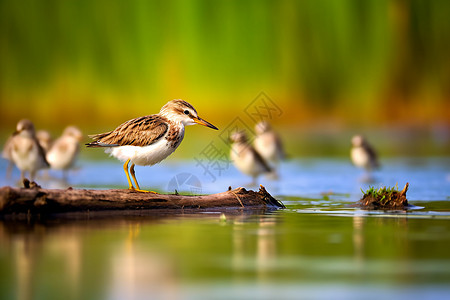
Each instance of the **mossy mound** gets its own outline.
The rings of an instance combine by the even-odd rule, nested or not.
[[[406,197],[406,193],[410,184],[406,182],[406,184],[402,191],[398,191],[398,187],[383,187],[376,189],[373,187],[369,188],[365,193],[363,190],[363,197],[359,200],[358,205],[365,209],[378,209],[387,210],[404,209],[408,207],[408,201]]]

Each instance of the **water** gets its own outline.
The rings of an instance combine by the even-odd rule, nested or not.
[[[282,164],[279,181],[261,180],[271,194],[284,202],[288,209],[273,211],[257,211],[227,210],[220,212],[196,212],[188,211],[155,215],[141,213],[82,215],[61,219],[32,219],[27,222],[4,220],[0,222],[0,299],[174,299],[426,299],[450,298],[450,162],[449,158],[384,159],[382,169],[375,174],[373,183],[362,182],[363,174],[344,159],[311,159],[293,160]],[[173,189],[211,193],[225,191],[229,185],[235,187],[244,185],[251,180],[240,174],[231,166],[220,173],[208,174],[194,162],[168,161],[153,167],[137,167],[136,171],[142,187],[165,191]],[[77,171],[70,174],[68,183],[61,180],[38,180],[45,187],[71,185],[78,188],[98,188],[127,187],[121,164],[113,160],[98,162],[82,160]],[[369,186],[398,185],[401,189],[406,182],[410,183],[408,198],[413,208],[406,211],[372,212],[348,207],[361,197],[361,190]],[[0,185],[14,184],[19,174],[15,171],[13,180],[1,179]],[[50,172],[51,177],[61,176],[55,172]],[[2,161],[1,170],[7,167]]]

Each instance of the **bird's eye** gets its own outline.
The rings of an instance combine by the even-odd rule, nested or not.
[[[184,113],[185,115],[189,115],[189,111],[187,110],[185,110]]]

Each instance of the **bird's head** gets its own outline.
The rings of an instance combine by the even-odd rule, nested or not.
[[[29,135],[31,136],[35,135],[35,129],[34,125],[30,120],[26,119],[22,119],[17,123],[16,130],[14,134],[15,135],[19,134],[24,135]]]
[[[365,140],[363,136],[359,135],[355,135],[354,137],[353,135],[351,142],[353,147],[360,147],[364,145],[365,144]]]
[[[170,101],[161,108],[160,114],[175,122],[179,122],[186,126],[191,125],[199,124],[213,129],[218,130],[218,128],[206,121],[199,117],[196,110],[192,105],[185,101],[180,99]]]
[[[63,133],[63,136],[65,136],[73,138],[76,140],[81,141],[83,137],[82,132],[75,126],[69,126],[67,127],[66,127]]]
[[[256,134],[260,135],[261,134],[267,132],[271,130],[271,126],[269,122],[264,120],[260,122],[255,125],[255,130]]]
[[[244,130],[237,130],[233,132],[232,132],[229,138],[231,143],[247,143],[247,136]]]

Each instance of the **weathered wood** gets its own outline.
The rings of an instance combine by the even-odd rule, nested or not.
[[[117,189],[110,190],[62,189],[43,189],[38,186],[28,185],[28,188],[15,188],[7,186],[0,189],[0,215],[12,214],[16,213],[39,214],[84,211],[153,209],[193,209],[226,208],[236,207],[241,208],[284,208],[283,204],[275,199],[261,186],[258,192],[239,188],[216,194],[195,196],[171,194],[158,194],[137,192],[129,190]]]

